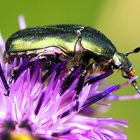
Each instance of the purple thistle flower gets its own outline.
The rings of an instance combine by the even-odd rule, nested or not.
[[[39,62],[40,61],[34,61],[32,66],[24,70],[24,72],[20,73],[16,81],[11,83],[10,88],[10,96],[3,96],[6,91],[2,81],[0,81],[0,130],[1,138],[6,133],[12,135],[13,132],[26,132],[34,137],[48,139],[57,140],[120,140],[124,140],[128,138],[124,133],[122,127],[127,127],[127,122],[122,120],[117,120],[110,118],[97,118],[92,114],[96,113],[96,109],[94,110],[89,106],[96,104],[103,107],[103,101],[110,100],[117,100],[122,97],[113,94],[111,93],[119,89],[123,86],[129,85],[133,80],[133,79],[123,84],[119,85],[107,85],[107,87],[99,90],[99,86],[103,84],[102,79],[110,75],[110,73],[106,73],[100,76],[96,75],[93,75],[89,77],[86,77],[86,81],[79,95],[79,103],[78,110],[76,110],[76,104],[75,99],[76,93],[75,89],[77,84],[79,80],[79,76],[78,69],[73,76],[73,80],[70,81],[70,85],[65,89],[64,93],[60,96],[61,92],[61,88],[67,76],[68,71],[66,68],[67,62],[58,63],[54,65],[48,70],[45,75]],[[1,57],[0,62],[7,81],[9,80],[14,68],[16,67],[17,60],[15,59],[12,64],[4,64]],[[20,24],[22,29],[26,27],[24,20],[21,16],[20,20]],[[4,42],[1,36],[0,40],[0,44],[2,52],[4,52]],[[20,64],[28,63],[28,59],[24,60],[20,59]]]

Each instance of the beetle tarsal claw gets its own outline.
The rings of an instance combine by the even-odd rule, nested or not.
[[[140,94],[140,88],[138,86],[136,81],[134,80],[132,83],[132,84],[138,93]]]

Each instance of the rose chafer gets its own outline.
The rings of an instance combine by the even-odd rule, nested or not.
[[[77,97],[83,86],[82,85],[85,83],[85,75],[95,72],[101,73],[112,72],[113,74],[114,69],[120,69],[123,77],[129,79],[134,76],[134,71],[132,65],[127,56],[132,53],[136,53],[140,51],[140,48],[137,48],[133,51],[126,54],[121,53],[117,51],[117,50],[110,40],[103,34],[97,30],[90,27],[79,25],[69,24],[61,25],[53,25],[41,27],[28,28],[19,31],[10,36],[6,43],[6,51],[4,57],[5,61],[9,61],[12,57],[20,57],[25,56],[29,57],[32,56],[31,60],[34,58],[41,59],[45,57],[50,57],[54,56],[56,60],[56,57],[60,61],[67,60],[71,69],[71,74],[69,74],[62,86],[62,90],[60,94],[63,94],[66,90],[72,78],[72,73],[78,69],[76,68],[80,68],[81,75],[78,82],[76,90],[77,90]],[[132,84],[140,94],[140,90],[136,83],[135,79]],[[17,76],[13,76],[12,80],[13,78]]]

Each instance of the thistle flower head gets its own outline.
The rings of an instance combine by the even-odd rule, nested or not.
[[[10,88],[10,96],[5,96],[6,91],[2,80],[0,80],[0,138],[5,140],[7,135],[12,138],[16,136],[15,133],[27,133],[30,137],[39,139],[66,140],[123,140],[128,138],[124,133],[122,127],[127,127],[127,122],[122,120],[117,120],[110,118],[97,118],[93,115],[96,114],[96,109],[91,108],[90,105],[95,105],[102,106],[102,103],[107,100],[114,99],[113,97],[117,97],[112,94],[112,93],[122,87],[128,85],[131,81],[125,83],[120,85],[106,85],[106,88],[99,89],[99,86],[103,84],[102,79],[108,76],[111,73],[106,73],[102,75],[95,75],[87,76],[80,92],[78,93],[79,95],[78,102],[79,100],[78,110],[76,103],[76,90],[78,82],[80,78],[80,69],[78,68],[73,72],[71,77],[68,83],[63,86],[65,81],[68,76],[70,71],[67,69],[67,65],[68,61],[64,61],[54,64],[49,68],[45,72],[39,60],[35,60],[31,65],[28,58],[24,60],[20,59],[20,61],[16,59],[11,64],[3,63],[1,57],[0,61],[2,69],[7,81],[9,81],[15,67],[17,67],[17,61],[19,67],[22,65],[30,64],[30,66],[20,73],[15,81],[11,83]],[[0,45],[3,51],[4,46],[4,42],[1,37]],[[22,21],[21,27],[25,28],[25,24],[23,24],[23,18]],[[47,60],[47,57],[43,62],[44,64]]]

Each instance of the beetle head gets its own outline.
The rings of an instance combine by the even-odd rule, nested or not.
[[[131,52],[129,52],[125,54],[118,52],[115,53],[113,57],[113,60],[114,68],[119,69],[121,69],[122,73],[122,75],[124,78],[128,78],[131,79],[129,78],[134,77],[135,73],[133,67],[132,69],[132,65],[131,63],[127,57],[129,54],[138,53],[140,51],[140,47],[139,47],[135,49]],[[137,85],[137,83],[135,79],[132,83],[132,84],[137,91],[139,93],[140,93],[140,89]]]
[[[125,71],[125,74],[129,75],[130,71],[131,71],[132,74],[132,64],[131,63],[125,54],[118,52],[116,52],[113,57],[114,68],[119,69],[121,69],[124,73]]]
[[[137,53],[140,52],[140,47],[135,48],[133,51],[132,51],[125,54],[126,57],[131,54]],[[131,68],[129,71],[129,74],[131,77],[134,76],[134,71],[132,67]]]

